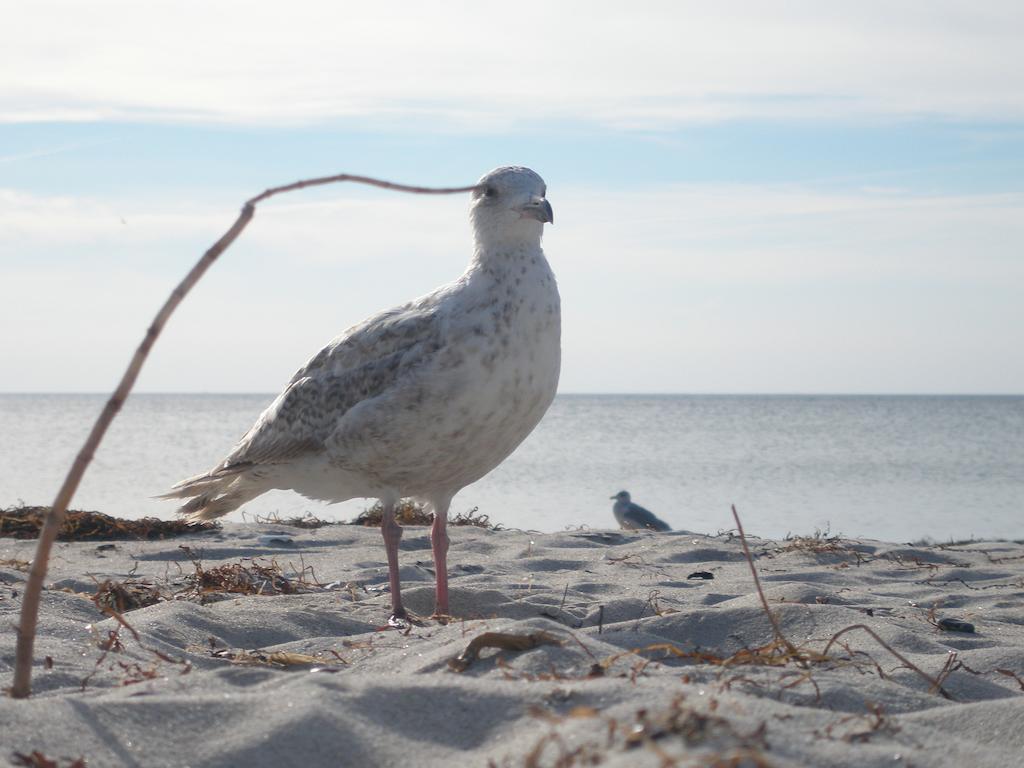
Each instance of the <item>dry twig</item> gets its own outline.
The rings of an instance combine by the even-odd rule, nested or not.
[[[746,540],[744,530],[734,504],[732,508],[732,513],[736,523],[744,553],[751,571],[758,594],[765,612],[771,624],[777,642],[781,643],[790,654],[798,655],[797,649],[783,634],[775,616],[770,609],[762,588],[756,568]]]
[[[342,182],[355,182],[392,190],[423,194],[446,194],[474,191],[476,185],[451,188],[438,188],[403,185],[364,176],[340,174],[331,176],[304,180],[268,189],[247,201],[233,224],[203,255],[173,291],[157,313],[134,354],[117,387],[109,399],[76,457],[46,516],[26,585],[17,632],[17,643],[14,679],[10,694],[16,698],[25,698],[31,694],[32,661],[40,598],[53,543],[63,523],[69,504],[105,433],[125,402],[150,351],[173,312],[189,292],[221,254],[233,243],[254,216],[257,204],[275,195],[303,188]]]
[[[936,691],[949,700],[956,700],[942,686],[938,680],[930,676],[894,649],[870,628],[863,624],[855,624],[847,627],[835,633],[826,645],[822,653],[823,656],[827,655],[828,651],[841,635],[856,629],[860,629],[868,633],[871,637],[900,661],[905,666],[913,671],[929,683],[929,691]]]

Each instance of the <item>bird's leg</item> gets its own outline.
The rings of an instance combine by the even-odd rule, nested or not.
[[[431,530],[431,540],[436,579],[436,599],[434,617],[445,618],[449,616],[449,607],[447,561],[447,554],[449,547],[449,539],[447,531],[449,500],[445,500],[440,503],[434,502],[434,519]]]
[[[406,619],[406,612],[401,601],[398,556],[398,548],[402,533],[402,528],[396,521],[394,516],[395,502],[382,500],[382,524],[381,529],[385,544],[389,573],[389,585],[391,594],[392,614],[392,619]]]

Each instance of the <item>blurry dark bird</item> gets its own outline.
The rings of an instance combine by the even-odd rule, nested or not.
[[[616,500],[613,506],[613,513],[621,528],[629,530],[646,529],[661,532],[671,531],[671,527],[648,510],[632,502],[629,493],[624,490],[609,498]]]

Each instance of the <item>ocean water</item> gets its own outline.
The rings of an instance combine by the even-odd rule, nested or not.
[[[770,537],[821,531],[893,541],[1024,537],[1024,396],[605,396],[559,395],[541,425],[503,465],[455,497],[453,514],[475,507],[507,527],[553,531],[572,526],[614,527],[609,496],[622,489],[678,529],[711,533],[733,527],[729,505],[736,504],[749,533]],[[272,395],[141,395],[132,396],[105,439],[71,506],[128,517],[173,517],[174,503],[150,499],[180,479],[214,466],[272,399]],[[18,503],[49,504],[105,399],[103,395],[0,395],[0,508]],[[330,506],[277,490],[245,506],[245,515],[313,513],[328,519],[349,519],[371,503],[360,499]]]

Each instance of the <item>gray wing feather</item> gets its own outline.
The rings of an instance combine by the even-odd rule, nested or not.
[[[437,310],[406,305],[377,315],[349,329],[327,345],[294,375],[287,387],[264,412],[218,468],[216,474],[235,471],[241,467],[287,462],[300,456],[321,451],[326,440],[346,412],[359,403],[383,394],[411,369],[423,364],[442,344],[443,324]]]
[[[624,516],[639,527],[651,529],[657,531],[666,531],[671,530],[669,526],[648,510],[631,502]]]

